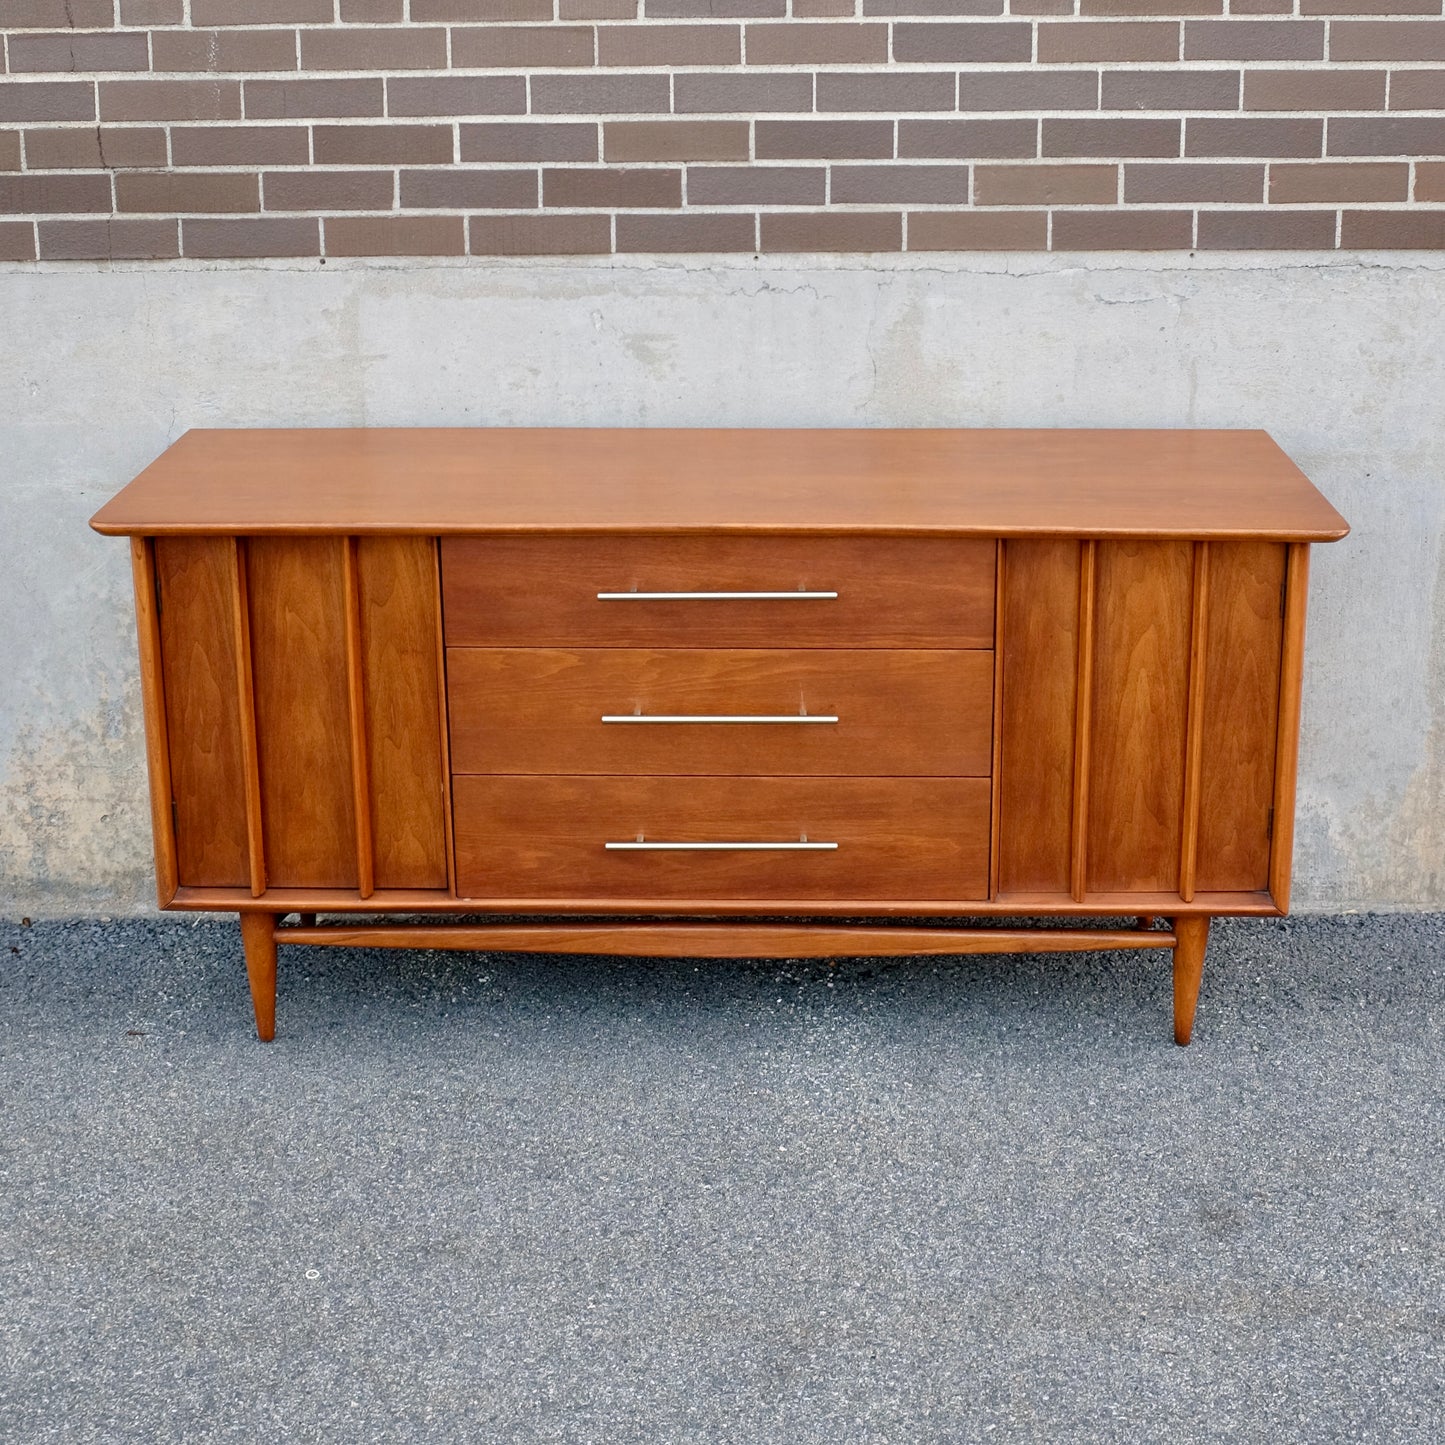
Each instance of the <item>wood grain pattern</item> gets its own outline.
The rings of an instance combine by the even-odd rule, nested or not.
[[[1088,893],[1088,844],[1089,840],[1096,654],[1097,610],[1098,543],[1092,539],[1080,542],[1077,645],[1074,672],[1074,717],[1073,796],[1070,823],[1070,892],[1075,901],[1082,901]]]
[[[1001,847],[1001,766],[1003,719],[1003,683],[1002,668],[996,664],[993,669],[993,696],[991,701],[990,810],[990,830],[988,898],[995,899],[1000,888]],[[995,565],[995,592],[993,649],[995,662],[1004,656],[1006,549],[1004,541],[1000,539],[996,544]]]
[[[275,1028],[277,952],[275,930],[278,915],[271,912],[249,912],[241,914],[240,923],[245,961],[252,1000],[258,1041],[269,1042],[274,1039]]]
[[[364,674],[361,603],[356,537],[344,538],[342,551],[345,616],[345,640],[349,733],[358,889],[362,898],[370,896],[375,887],[375,873],[371,803],[370,748],[368,739],[366,685]]]
[[[441,541],[446,636],[448,646],[690,647],[719,648],[788,647],[988,648],[992,646],[995,545],[978,540],[925,538],[620,537],[601,543],[593,537],[443,537]],[[837,591],[837,598],[786,600],[598,600],[599,591]]]
[[[1269,890],[1281,911],[1288,911],[1291,885],[1303,664],[1309,568],[1309,546],[1300,544],[1288,547],[1275,774],[1274,823],[1270,855]]]
[[[1193,549],[1193,572],[1187,693],[1185,760],[1182,812],[1179,892],[1183,901],[1191,900],[1196,886],[1196,879],[1204,738],[1203,715],[1205,692],[1208,681],[1207,663],[1210,603],[1211,544],[1198,542]]]
[[[1070,821],[1072,806],[1080,546],[1074,541],[1030,541],[1005,544],[1003,681],[1000,795],[1000,890],[1068,891],[1070,878]]]
[[[236,650],[232,600],[231,539],[173,537],[155,541],[155,559],[161,599],[160,634],[176,836],[178,882],[190,885],[238,885],[249,881],[243,761],[238,708]]]
[[[261,896],[267,887],[258,736],[256,720],[247,563],[247,546],[245,539],[232,537],[230,543],[232,626],[236,641],[236,696],[238,725],[240,729],[250,885],[253,896]]]
[[[361,538],[356,546],[361,608],[361,634],[376,887],[389,888],[448,888],[447,842],[448,828],[444,810],[448,768],[444,754],[439,653],[440,631],[434,541],[424,538]]]
[[[1269,813],[1273,803],[1279,704],[1285,546],[1267,543],[1211,544],[1211,597],[1203,706],[1197,884],[1206,889],[1264,889],[1269,877],[1270,836]]]
[[[268,884],[272,886],[356,887],[358,882],[346,658],[343,538],[251,538],[247,548],[250,624]]]
[[[985,899],[987,889],[989,784],[986,779],[828,778],[694,778],[682,786],[673,778],[456,776],[454,780],[458,885],[461,897],[781,899],[894,898]],[[830,852],[610,852],[605,842],[638,840],[828,842],[840,845]]]
[[[1177,939],[1173,962],[1173,1010],[1175,1043],[1186,1047],[1191,1040],[1210,927],[1209,916],[1178,917],[1174,922]]]
[[[158,612],[158,595],[153,542],[138,536],[131,541],[132,577],[135,597],[140,677],[147,755],[149,794],[152,824],[158,905],[164,909],[171,903],[179,884],[169,746],[163,678],[162,646]]]
[[[1167,542],[1112,542],[1099,544],[1088,844],[1088,889],[1120,891],[1177,889],[1179,880],[1193,565],[1191,544]]]
[[[889,775],[988,776],[990,768],[993,654],[987,651],[901,650],[506,649],[452,648],[447,652],[452,764],[457,773],[561,773],[715,775],[871,775],[886,757]],[[741,724],[603,724],[602,716],[633,715],[835,715],[837,723]]]
[[[404,429],[190,431],[95,516],[92,526],[107,533],[226,532],[478,533],[538,529],[646,533],[677,529],[901,533],[935,530],[978,537],[1060,535],[1327,540],[1346,535],[1346,523],[1264,432],[1185,430],[928,430]]]

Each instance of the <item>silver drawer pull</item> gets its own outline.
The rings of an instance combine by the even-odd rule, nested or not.
[[[733,841],[711,842],[652,841],[609,841],[604,844],[605,849],[623,851],[822,851],[835,850],[840,846],[835,842],[814,842],[810,841],[788,842]]]
[[[657,715],[632,714],[628,715],[603,715],[601,721],[605,724],[837,724],[840,718],[835,715]]]
[[[597,592],[597,600],[635,600],[658,601],[687,600],[802,600],[835,599],[840,595],[835,591],[813,590],[789,591],[657,591]]]

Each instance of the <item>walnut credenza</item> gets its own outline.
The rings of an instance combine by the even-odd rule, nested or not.
[[[238,911],[260,1038],[273,1037],[277,944],[346,944],[719,957],[1172,948],[1175,1039],[1189,1042],[1211,915],[1282,914],[1288,905],[1309,544],[1345,536],[1347,524],[1262,431],[384,430],[190,431],[99,512],[94,527],[132,540],[159,899],[164,908]],[[1009,917],[1074,919],[1075,926],[1000,926]],[[511,922],[446,922],[446,915],[512,915]],[[431,923],[385,922],[385,915],[441,915]],[[1124,915],[1136,926],[1081,925]]]

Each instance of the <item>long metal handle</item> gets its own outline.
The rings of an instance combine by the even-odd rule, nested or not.
[[[657,601],[688,600],[803,600],[836,599],[839,595],[836,591],[822,590],[796,590],[792,591],[617,591],[604,591],[596,593],[598,600],[634,600]]]
[[[837,724],[840,718],[835,715],[664,715],[629,714],[625,715],[603,715],[601,721],[606,724]]]
[[[787,842],[737,841],[701,842],[636,840],[638,841],[607,841],[604,845],[606,850],[629,851],[822,851],[835,850],[840,846],[835,842],[815,842],[809,841]]]

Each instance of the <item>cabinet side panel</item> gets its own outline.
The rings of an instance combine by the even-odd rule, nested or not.
[[[1089,891],[1176,890],[1179,885],[1193,582],[1193,544],[1169,542],[1100,542],[1097,549],[1096,622],[1087,879]]]
[[[1080,546],[1073,540],[1056,541],[1010,541],[1005,544],[1002,736],[1000,806],[1000,891],[1067,892],[1070,880],[1070,845],[1076,700],[1075,672],[1078,631]]]
[[[371,814],[376,886],[383,888],[447,888],[446,841],[443,808],[444,769],[440,742],[437,597],[434,542],[427,538],[361,538],[357,545],[361,614],[363,689],[371,791]]]
[[[358,880],[348,704],[343,538],[252,538],[247,542],[250,625],[268,887],[356,887]]]
[[[1270,847],[1269,816],[1273,799],[1279,699],[1285,547],[1279,543],[1214,543],[1210,545],[1211,586],[1206,655],[1197,882],[1205,890],[1263,890],[1268,884]]]
[[[178,879],[184,886],[237,886],[249,884],[242,753],[240,733],[230,538],[219,537],[166,537],[155,539],[155,563],[161,601],[160,622],[162,670],[174,805]]]

